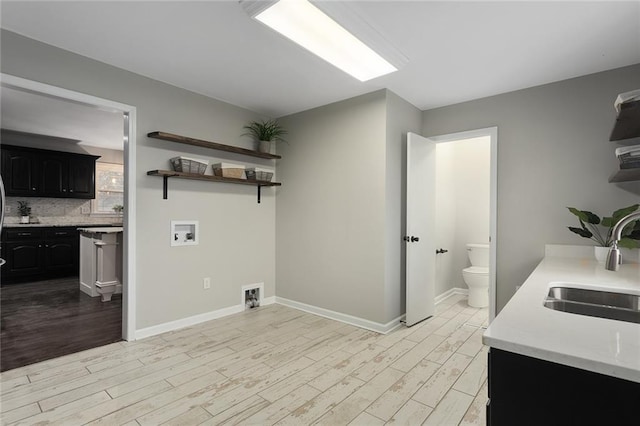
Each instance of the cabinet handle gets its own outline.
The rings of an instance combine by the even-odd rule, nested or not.
[[[36,188],[34,187],[32,187],[32,191],[36,191]]]
[[[42,247],[41,243],[39,246],[38,244],[38,248],[42,248]]]
[[[64,187],[62,191],[65,192],[66,192],[66,188],[65,190]]]
[[[73,192],[72,188],[71,190],[70,188],[69,192]]]
[[[66,235],[69,233],[65,232],[55,232],[55,235]]]
[[[18,236],[30,236],[33,234],[29,233],[18,233]]]
[[[45,244],[45,248],[49,248],[49,247],[48,243],[46,246]]]

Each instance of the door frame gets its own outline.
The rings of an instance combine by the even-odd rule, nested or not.
[[[136,322],[136,231],[135,227],[136,207],[136,187],[135,183],[136,169],[136,107],[51,85],[30,80],[0,72],[0,86],[41,95],[98,109],[123,114],[124,142],[124,195],[127,208],[123,218],[124,232],[123,239],[124,243],[123,252],[123,307],[122,338],[128,341],[135,340]]]
[[[497,263],[497,184],[498,146],[498,126],[490,127],[435,136],[425,137],[437,143],[453,142],[458,140],[475,138],[480,137],[490,137],[490,243],[489,299],[489,321],[492,322],[496,315],[497,299],[496,277],[497,273],[496,269]]]

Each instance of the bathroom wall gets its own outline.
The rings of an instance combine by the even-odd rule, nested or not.
[[[615,209],[635,203],[640,199],[640,182],[609,184],[608,177],[618,168],[614,150],[617,144],[608,140],[615,118],[613,103],[618,94],[640,88],[640,64],[426,111],[423,114],[423,136],[433,136],[494,126],[498,126],[497,307],[501,309],[514,293],[516,285],[521,285],[543,257],[545,243],[593,245],[589,241],[569,232],[565,227],[576,225],[575,217],[568,213],[566,206],[588,209],[601,214],[609,214]]]
[[[450,251],[436,256],[436,296],[452,288],[467,289],[462,276],[462,269],[470,265],[466,250],[466,243],[489,243],[490,221],[490,139],[485,137],[455,141],[436,144],[436,196],[437,246]]]

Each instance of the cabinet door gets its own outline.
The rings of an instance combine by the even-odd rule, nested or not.
[[[76,239],[62,239],[60,240],[46,240],[44,244],[44,264],[47,272],[54,272],[67,271],[71,272],[78,268],[78,247]]]
[[[16,276],[36,274],[42,272],[41,249],[43,244],[39,241],[24,241],[20,242],[3,242],[3,254],[7,263],[3,266],[2,271],[8,276]]]
[[[38,196],[38,157],[36,153],[30,152],[26,152],[2,149],[2,177],[4,181],[6,196]]]
[[[42,196],[51,197],[65,197],[67,192],[69,163],[68,158],[64,156],[47,155],[42,157],[40,163],[40,192]]]
[[[91,199],[95,198],[95,158],[75,157],[71,157],[69,160],[69,176],[68,197],[75,198],[80,198]]]

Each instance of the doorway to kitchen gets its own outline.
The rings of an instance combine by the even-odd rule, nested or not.
[[[135,187],[135,133],[136,111],[135,107],[36,82],[2,74],[1,89],[16,96],[16,100],[39,97],[43,104],[68,105],[70,110],[83,110],[86,114],[82,118],[90,121],[94,117],[115,117],[120,151],[112,146],[100,146],[98,134],[107,133],[99,119],[86,127],[94,126],[96,140],[82,148],[82,140],[89,137],[75,137],[71,127],[67,136],[59,134],[46,138],[55,132],[44,127],[21,128],[22,115],[4,117],[13,110],[3,108],[3,152],[8,140],[15,142],[30,155],[40,156],[52,152],[90,153],[100,157],[95,178],[95,198],[75,199],[71,197],[22,197],[19,201],[30,201],[33,216],[48,216],[45,220],[27,230],[43,241],[34,245],[42,264],[41,268],[54,273],[45,280],[29,282],[14,285],[2,283],[3,310],[2,315],[2,370],[32,363],[85,349],[82,337],[100,335],[103,330],[117,339],[133,340],[135,330]],[[114,296],[112,304],[100,295],[79,294],[79,249],[77,224],[87,229],[98,237],[122,230],[117,245],[121,251],[118,277],[108,282],[120,281],[123,295]],[[39,350],[45,355],[30,354],[29,345],[23,346],[23,361],[10,362],[6,354],[16,355],[20,352],[5,353],[4,333],[23,318],[28,320],[30,311],[36,308],[50,309],[51,315],[42,317],[40,326],[44,330],[59,318],[62,325],[75,315],[86,319],[83,325],[67,322],[62,333],[52,333],[51,338],[59,340],[55,350],[48,350],[36,337],[32,339],[32,347],[44,346]],[[75,251],[76,260],[75,273],[69,271],[69,262],[62,269],[58,268],[69,251]],[[72,231],[54,252],[48,241],[66,231]],[[13,237],[30,242],[17,234],[25,232],[15,224],[3,230],[4,237],[11,228]],[[13,334],[15,342],[28,338],[29,333],[16,328]],[[108,225],[102,234],[93,225]],[[67,160],[63,154],[58,159],[72,163],[75,159]],[[4,129],[7,123],[13,123],[13,129]],[[3,238],[3,255],[8,245]],[[36,292],[38,300],[29,299]],[[9,203],[9,210],[18,208]],[[95,247],[106,248],[101,242]],[[69,177],[76,172],[70,169]],[[19,258],[16,270],[21,267]],[[44,143],[52,146],[38,146]]]
[[[456,293],[469,294],[470,287],[477,288],[478,276],[484,274],[488,287],[483,301],[488,303],[490,321],[494,318],[496,305],[496,239],[497,217],[497,127],[488,128],[430,137],[409,134],[407,152],[407,222],[406,237],[407,245],[406,286],[407,325],[411,325],[433,315],[433,303]],[[488,259],[483,267],[472,269],[468,264],[467,253],[471,246],[478,253],[486,252]],[[463,283],[463,272],[476,274],[469,280],[471,285]],[[474,303],[479,303],[476,296]]]

